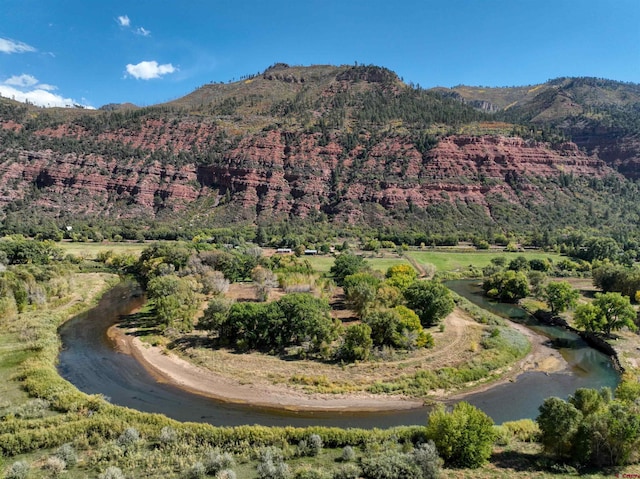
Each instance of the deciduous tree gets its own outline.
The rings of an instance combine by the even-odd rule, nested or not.
[[[454,305],[453,297],[449,289],[437,281],[421,281],[417,280],[409,286],[403,292],[409,308],[416,312],[423,326],[429,327],[439,323],[449,314],[453,311]]]

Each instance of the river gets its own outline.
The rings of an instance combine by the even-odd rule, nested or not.
[[[477,305],[500,316],[514,320],[547,337],[558,350],[569,365],[569,371],[549,374],[541,372],[524,372],[514,382],[506,383],[468,397],[465,400],[483,410],[498,423],[519,418],[533,418],[537,416],[539,406],[547,397],[554,396],[565,398],[579,388],[594,388],[609,387],[614,389],[619,382],[619,375],[614,368],[611,359],[606,355],[588,346],[578,335],[557,327],[541,325],[525,311],[516,305],[495,302],[483,296],[479,280],[458,280],[445,283],[448,287]]]
[[[61,375],[81,390],[90,394],[104,394],[112,403],[147,412],[160,413],[181,421],[205,422],[221,426],[253,424],[281,426],[306,426],[313,425],[372,428],[384,428],[400,425],[424,424],[429,411],[427,407],[404,411],[367,413],[323,412],[301,412],[281,411],[244,406],[231,405],[184,391],[168,384],[158,382],[131,356],[118,352],[107,335],[107,329],[120,318],[140,306],[144,301],[140,290],[132,284],[122,283],[105,294],[96,307],[71,319],[59,329],[63,347],[60,353],[58,369]],[[537,415],[537,408],[546,397],[554,395],[565,397],[579,387],[616,386],[618,378],[607,357],[596,351],[573,342],[572,338],[566,337],[567,342],[561,350],[572,366],[571,373],[553,374],[548,376],[543,373],[523,373],[515,382],[497,386],[485,392],[470,395],[465,400],[483,409],[498,423]],[[458,287],[450,284],[451,288],[462,294]],[[565,332],[551,327],[563,337]],[[469,286],[468,294],[474,294]]]

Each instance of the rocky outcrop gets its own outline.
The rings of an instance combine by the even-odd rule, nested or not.
[[[335,139],[323,142],[319,133],[296,133],[279,130],[266,131],[231,140],[221,135],[214,124],[189,120],[168,123],[155,119],[144,122],[141,128],[107,131],[96,134],[99,142],[119,142],[147,153],[145,158],[114,159],[98,153],[59,153],[51,150],[35,151],[6,151],[0,159],[0,206],[22,198],[34,188],[39,191],[37,202],[44,206],[61,207],[58,198],[65,197],[64,207],[77,211],[124,215],[153,214],[160,208],[182,209],[202,197],[226,198],[255,216],[305,217],[313,213],[340,214],[346,222],[362,220],[361,204],[375,204],[387,211],[414,207],[421,208],[443,202],[481,205],[488,210],[489,196],[497,194],[511,202],[544,201],[537,179],[553,179],[562,174],[593,178],[613,173],[604,162],[584,154],[572,143],[553,145],[509,137],[492,137],[453,136],[442,139],[436,147],[423,154],[407,137],[390,135],[372,143],[363,141],[348,151]],[[75,125],[61,125],[56,128],[38,131],[41,136],[82,138],[92,136],[86,128]],[[187,160],[178,167],[152,159],[159,152],[184,153]],[[208,161],[202,161],[201,155],[210,155]]]
[[[5,205],[13,201],[22,199],[34,189],[38,190],[37,203],[44,207],[58,207],[70,212],[93,213],[108,213],[119,217],[125,210],[129,214],[150,214],[164,204],[178,210],[198,197],[200,188],[197,184],[197,175],[194,167],[179,169],[171,167],[162,167],[155,163],[147,165],[132,163],[126,165],[94,155],[61,154],[49,150],[33,152],[20,152],[16,158],[0,161],[0,205]]]

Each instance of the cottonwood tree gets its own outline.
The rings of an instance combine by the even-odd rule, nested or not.
[[[355,311],[361,317],[369,305],[373,303],[376,298],[377,293],[381,280],[373,274],[364,272],[360,272],[345,277],[343,281],[344,292],[346,301],[349,307]]]
[[[334,280],[338,286],[342,286],[345,278],[350,275],[367,270],[368,269],[368,265],[365,259],[360,256],[355,255],[349,252],[345,252],[338,256],[330,270],[330,274],[333,276]]]
[[[629,298],[618,293],[608,292],[610,293],[596,293],[594,301],[589,304],[579,306],[576,310],[574,315],[574,319],[577,325],[589,332],[601,332],[610,337],[612,331],[621,329],[626,327],[633,331],[638,330],[634,321],[637,317],[637,313],[631,304]]]
[[[161,327],[163,328],[172,327],[182,331],[190,331],[193,327],[193,318],[197,308],[194,291],[194,285],[188,278],[180,278],[174,275],[167,275],[165,276],[158,276],[150,280],[147,286],[147,294],[149,298],[153,302],[155,314]]]
[[[573,288],[568,282],[564,281],[562,282],[550,282],[543,290],[543,297],[549,306],[552,314],[556,315],[570,309],[575,308],[579,295],[579,291]]]
[[[429,327],[438,324],[449,314],[453,311],[454,307],[453,297],[449,289],[437,281],[423,281],[417,280],[405,289],[404,294],[408,307],[414,311],[420,319],[421,324],[425,327]]]

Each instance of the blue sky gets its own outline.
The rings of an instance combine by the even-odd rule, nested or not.
[[[323,64],[374,64],[390,68],[407,81],[424,87],[466,85],[505,86],[535,84],[561,76],[593,76],[640,83],[640,0],[227,0],[0,0],[0,95],[47,106],[75,104],[97,107],[105,104],[129,102],[143,106],[165,102],[183,96],[203,84],[230,80],[261,71],[277,61],[298,65]]]

